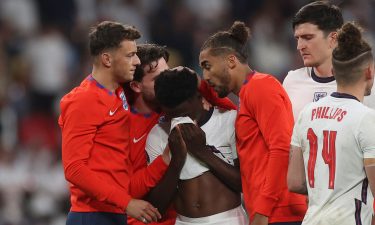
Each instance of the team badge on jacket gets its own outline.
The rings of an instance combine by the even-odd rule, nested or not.
[[[327,92],[315,92],[314,95],[313,102],[316,102],[320,99],[327,96]]]
[[[120,94],[120,97],[123,103],[123,108],[126,110],[128,110],[129,106],[127,102],[127,100],[124,92],[123,90]]]

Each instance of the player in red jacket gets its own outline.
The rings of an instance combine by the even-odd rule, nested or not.
[[[203,72],[204,79],[213,87],[220,97],[225,97],[231,92],[239,96],[240,104],[235,124],[238,153],[242,178],[242,183],[245,205],[250,216],[251,224],[300,224],[306,211],[305,197],[288,191],[286,182],[289,148],[293,125],[293,118],[290,100],[280,83],[271,75],[260,73],[251,69],[247,62],[247,44],[250,32],[243,22],[236,21],[228,31],[221,31],[208,38],[201,48],[199,59]]]
[[[154,82],[157,76],[163,71],[169,68],[168,64],[169,54],[166,47],[154,44],[140,44],[137,48],[137,54],[140,58],[141,64],[136,67],[133,81],[125,84],[124,89],[129,97],[129,101],[131,116],[130,141],[130,160],[133,166],[134,173],[137,173],[147,167],[147,156],[145,148],[147,136],[150,131],[159,120],[162,115],[160,107],[156,101],[154,89]],[[160,182],[145,196],[139,196],[149,201],[157,208],[164,217],[155,224],[171,225],[175,223],[176,213],[170,203],[175,192],[179,175],[181,158],[173,157],[169,166]],[[224,108],[235,109],[235,105],[228,99],[218,98],[217,94],[211,90],[206,82],[202,81],[199,88],[202,95],[214,105],[218,105]],[[128,224],[143,224],[141,221],[128,217]],[[131,194],[136,194],[137,190],[131,189]],[[177,150],[174,155],[178,154]]]
[[[135,40],[140,37],[140,33],[133,27],[114,22],[105,21],[94,27],[89,36],[90,46],[90,51],[94,61],[92,74],[83,80],[81,84],[61,99],[61,114],[59,118],[59,124],[62,130],[62,158],[66,180],[70,182],[71,202],[72,206],[67,219],[67,225],[81,225],[85,224],[98,225],[126,225],[126,214],[145,222],[158,220],[161,216],[156,208],[146,201],[134,199],[129,193],[129,185],[132,190],[137,190],[136,195],[140,196],[148,192],[149,188],[159,181],[161,174],[167,169],[168,157],[158,158],[158,162],[137,174],[133,175],[129,157],[130,111],[126,96],[120,84],[132,80],[135,69],[140,62],[136,54],[137,50]]]

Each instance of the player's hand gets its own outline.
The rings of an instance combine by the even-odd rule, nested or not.
[[[180,168],[182,168],[185,162],[187,154],[187,148],[185,143],[182,137],[182,135],[180,131],[180,125],[177,125],[172,131],[169,136],[168,140],[168,144],[170,151],[172,155],[171,163]]]
[[[209,111],[211,109],[212,105],[212,104],[207,101],[203,96],[202,98],[202,102],[204,110]]]
[[[192,154],[194,156],[203,161],[204,161],[204,156],[209,153],[213,154],[211,152],[206,150],[206,139],[205,132],[199,127],[194,124],[181,124],[180,126],[180,130],[183,138],[186,144],[188,152]]]
[[[168,165],[170,164],[171,159],[170,154],[170,150],[169,145],[166,145],[166,146],[161,156],[164,162]]]
[[[268,217],[260,214],[256,213],[253,219],[250,224],[251,225],[268,225]]]
[[[135,199],[131,199],[126,209],[126,211],[127,215],[132,217],[144,223],[157,222],[159,218],[160,219],[161,219],[161,215],[158,210],[149,203],[146,201]]]

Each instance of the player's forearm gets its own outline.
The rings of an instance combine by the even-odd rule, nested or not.
[[[159,211],[163,216],[170,205],[176,193],[178,181],[179,181],[180,172],[183,166],[175,163],[174,164],[173,157],[167,170],[162,178],[158,184],[153,188],[150,191],[147,195],[145,199],[151,203],[154,207],[158,208]]]
[[[287,178],[287,182],[289,191],[301,194],[307,194],[307,190],[305,172],[302,151],[299,147],[291,146],[289,155],[289,160]]]
[[[131,195],[135,198],[143,198],[160,180],[163,176],[166,170],[168,165],[165,163],[161,156],[159,156],[149,165],[147,167],[137,171],[136,173],[132,175],[130,183],[130,191]]]
[[[255,212],[263,215],[270,216],[273,209],[282,195],[283,191],[287,189],[287,185],[286,181],[288,162],[288,155],[275,149],[271,150],[270,148],[269,158],[265,170],[265,179],[263,184],[260,188],[260,193],[255,202]]]
[[[125,210],[131,198],[127,190],[115,186],[102,181],[94,172],[90,170],[84,162],[78,159],[77,161],[67,164],[64,171],[66,179],[71,183],[76,186],[84,192],[96,199],[116,206]]]
[[[371,193],[372,191],[373,196],[375,196],[375,159],[371,158],[367,158],[369,159],[364,159],[365,170],[366,172],[367,178],[369,182]]]
[[[299,185],[290,186],[288,183],[288,188],[290,192],[292,192],[300,194],[307,195],[308,193],[307,187],[306,185],[306,181],[305,181]]]
[[[264,193],[266,193],[271,196],[278,198],[283,190],[287,187],[286,176],[287,178],[288,160],[288,155],[283,153],[279,154],[274,154],[271,150],[267,164],[265,172],[265,182],[263,186]]]
[[[199,158],[205,163],[206,163],[212,173],[231,189],[237,192],[242,192],[242,188],[241,177],[240,173],[239,166],[234,166],[225,162],[221,159],[213,154],[210,149],[206,149],[207,153]]]
[[[283,107],[275,107],[272,114],[275,118],[266,125],[264,121],[261,126],[262,128],[261,130],[268,147],[268,159],[267,164],[265,168],[265,182],[261,190],[263,195],[273,199],[279,199],[282,193],[287,187],[287,176],[290,147],[290,142],[292,131],[292,125],[287,125],[291,122],[287,118],[285,108]]]

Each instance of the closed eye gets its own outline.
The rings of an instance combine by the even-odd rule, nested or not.
[[[132,57],[136,55],[136,52],[132,52],[126,55],[128,57]]]
[[[207,61],[203,61],[203,63],[202,61],[200,65],[201,67],[201,68],[205,70],[209,70],[211,68],[211,64],[210,66],[209,63]]]

